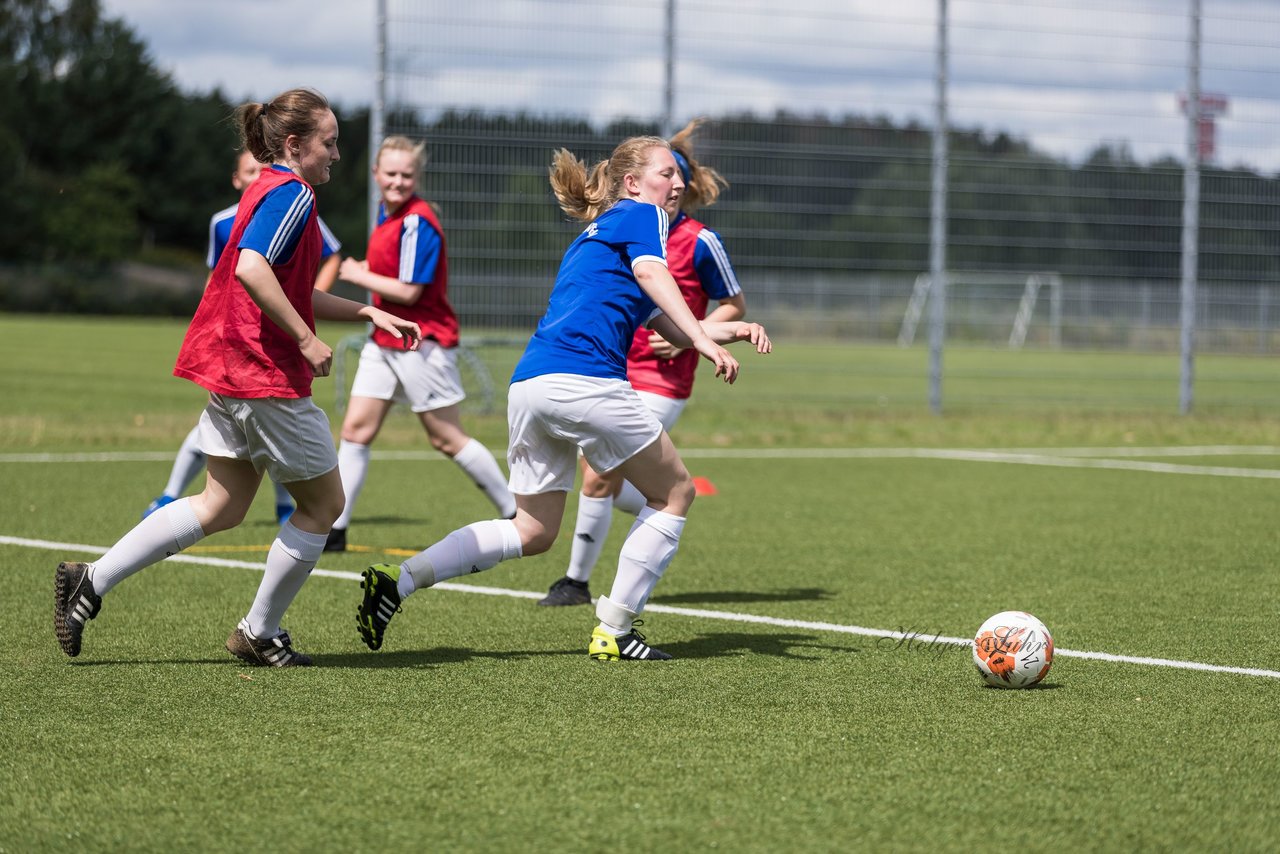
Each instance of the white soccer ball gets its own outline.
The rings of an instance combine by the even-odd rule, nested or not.
[[[1006,688],[1027,688],[1040,682],[1048,672],[1052,663],[1054,650],[1052,637],[1043,623],[1031,614],[1020,611],[1006,611],[994,615],[985,621],[976,633],[973,643],[973,660],[979,673],[988,685]]]

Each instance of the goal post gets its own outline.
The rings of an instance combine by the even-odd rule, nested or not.
[[[1059,273],[1046,271],[1026,274],[1000,273],[946,273],[945,280],[948,295],[947,328],[962,327],[968,331],[961,338],[994,341],[997,333],[1010,349],[1022,349],[1035,320],[1042,317],[1047,327],[1047,344],[1055,349],[1061,346],[1062,305],[1062,281]],[[933,288],[932,275],[924,273],[917,276],[905,310],[897,341],[900,347],[910,347],[914,342],[919,323]],[[1041,290],[1048,287],[1048,308],[1037,313]]]

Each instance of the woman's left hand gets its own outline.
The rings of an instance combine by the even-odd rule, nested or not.
[[[758,353],[764,354],[772,351],[772,343],[763,326],[757,323],[742,322],[737,337],[739,341],[750,341],[755,347]]]
[[[390,333],[395,337],[401,339],[405,349],[409,351],[415,351],[419,348],[421,341],[421,330],[416,322],[404,319],[385,311],[375,309],[369,316],[369,320],[377,327]]]

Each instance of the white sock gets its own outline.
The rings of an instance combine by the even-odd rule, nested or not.
[[[414,592],[418,588],[412,574],[404,564],[401,564],[401,571],[397,583],[397,591],[400,596],[402,601]]]
[[[355,505],[366,479],[370,457],[370,449],[368,445],[341,440],[338,449],[339,471],[345,497],[345,505],[343,511],[334,523],[333,528],[344,529],[348,528],[354,511]]]
[[[652,591],[676,554],[686,519],[646,507],[639,515],[621,549],[617,573],[609,597],[613,602],[638,614],[642,612]]]
[[[627,513],[632,516],[636,516],[648,505],[648,501],[636,487],[628,481],[624,481],[619,494],[614,500],[613,507]]]
[[[473,523],[454,531],[430,547],[401,563],[403,574],[411,575],[416,589],[431,586],[438,582],[491,568],[500,562],[522,556],[522,546],[517,528],[511,520],[502,519]]]
[[[273,485],[275,490],[275,503],[278,505],[293,505],[292,497],[285,486],[283,484],[273,481]]]
[[[270,550],[266,563],[266,569],[252,605],[244,621],[250,633],[257,638],[271,638],[280,633],[280,621],[323,552],[327,535],[302,531],[286,521],[282,526]]]
[[[128,576],[166,557],[176,554],[204,537],[204,533],[190,505],[190,498],[182,498],[161,508],[148,516],[127,533],[101,558],[92,565],[90,576],[96,595],[103,595]]]
[[[516,511],[515,498],[508,488],[507,481],[494,457],[485,446],[475,439],[471,439],[452,459],[482,489],[504,518],[512,518]]]
[[[636,612],[614,602],[605,596],[599,596],[596,602],[596,614],[600,627],[615,637],[621,637],[630,631],[637,616]]]
[[[566,573],[567,577],[580,582],[587,582],[602,551],[611,525],[613,500],[610,496],[599,498],[580,495],[572,545],[570,563]]]
[[[164,491],[165,495],[175,498],[183,495],[205,465],[205,456],[198,444],[198,436],[199,430],[198,426],[188,434],[180,448],[174,461],[169,479]]]

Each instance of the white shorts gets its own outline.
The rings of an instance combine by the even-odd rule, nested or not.
[[[297,399],[279,398],[239,399],[212,393],[198,424],[200,446],[205,455],[251,461],[258,472],[266,472],[277,484],[311,480],[336,469],[338,460],[327,416],[309,397]]]
[[[416,413],[435,410],[461,403],[465,396],[457,366],[456,349],[442,347],[436,341],[423,340],[417,351],[403,351],[384,348],[370,340],[364,345],[350,396],[392,401],[406,404]]]
[[[611,471],[657,440],[662,433],[662,426],[627,381],[587,377],[569,374],[549,374],[511,384],[508,397],[510,491],[521,496],[556,491],[570,491],[574,488],[579,448],[593,469],[602,473]]]
[[[647,391],[637,390],[637,394],[659,421],[665,431],[670,432],[679,418],[688,402],[688,398],[677,399]]]

